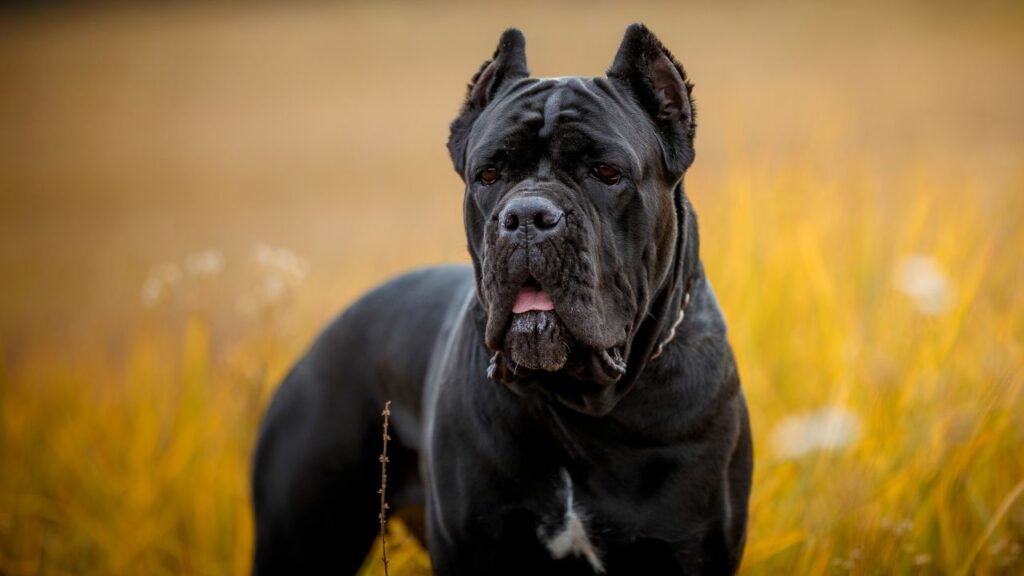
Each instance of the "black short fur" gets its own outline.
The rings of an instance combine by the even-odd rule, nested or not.
[[[425,532],[436,574],[730,574],[738,567],[744,546],[753,451],[746,408],[722,316],[699,259],[697,220],[683,189],[683,175],[692,162],[695,119],[691,85],[680,65],[645,26],[632,24],[606,77],[539,79],[529,77],[522,32],[505,31],[493,58],[475,75],[448,142],[453,162],[465,182],[464,218],[473,267],[432,267],[395,279],[359,300],[326,329],[281,385],[265,417],[254,459],[253,493],[256,516],[256,574],[355,573],[376,534],[380,411],[386,399],[393,402],[390,484],[396,509],[426,509]],[[584,527],[586,546],[560,551],[550,542],[566,520],[567,493]],[[512,313],[518,292],[531,287],[548,295],[555,309]]]

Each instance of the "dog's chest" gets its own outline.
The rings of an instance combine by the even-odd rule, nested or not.
[[[555,497],[551,500],[553,509],[543,515],[537,529],[537,535],[553,558],[557,560],[572,557],[580,558],[586,561],[597,575],[605,572],[600,550],[595,545],[590,532],[590,517],[585,504],[579,500],[571,475],[564,469],[560,469],[560,485],[555,492]]]

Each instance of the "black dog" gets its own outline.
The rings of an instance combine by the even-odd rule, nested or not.
[[[630,26],[607,77],[534,79],[528,75],[523,34],[506,30],[495,54],[474,77],[460,115],[452,124],[449,147],[455,167],[465,181],[464,218],[473,267],[434,267],[399,277],[364,297],[329,326],[284,381],[266,415],[255,456],[256,570],[257,574],[354,573],[377,533],[381,409],[386,399],[393,400],[390,482],[396,506],[426,504],[426,536],[436,574],[636,574],[733,573],[738,567],[744,546],[753,451],[745,404],[721,312],[700,263],[696,220],[681,181],[693,159],[694,109],[686,73],[643,25]]]

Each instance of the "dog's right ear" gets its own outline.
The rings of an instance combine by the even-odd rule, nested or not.
[[[484,62],[469,84],[466,98],[459,115],[451,124],[448,146],[455,169],[461,176],[463,174],[468,136],[473,124],[478,116],[502,88],[514,80],[529,77],[525,51],[525,37],[519,29],[509,28],[502,34],[497,48],[492,58]]]

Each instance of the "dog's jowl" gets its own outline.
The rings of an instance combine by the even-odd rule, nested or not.
[[[266,414],[255,454],[253,488],[256,518],[255,571],[260,574],[355,573],[377,534],[381,406],[392,400],[389,484],[393,509],[426,541],[436,574],[728,574],[736,571],[744,546],[752,468],[752,447],[746,409],[723,318],[700,260],[696,215],[683,189],[684,174],[694,159],[695,112],[688,78],[679,64],[645,26],[630,25],[606,77],[533,78],[528,71],[523,34],[513,28],[502,35],[496,52],[473,77],[462,110],[452,124],[448,147],[456,170],[464,180],[464,220],[472,266],[433,267],[401,276],[363,297],[328,327],[283,382]]]

